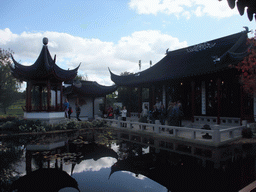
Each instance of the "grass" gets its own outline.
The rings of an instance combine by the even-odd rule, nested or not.
[[[22,107],[23,106],[25,106],[25,99],[20,99],[22,100],[19,100],[12,105],[7,109],[7,113],[5,115],[3,110],[0,110],[0,116],[4,117],[7,116],[23,116],[24,114]]]

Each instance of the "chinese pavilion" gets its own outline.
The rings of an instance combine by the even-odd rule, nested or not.
[[[80,65],[76,68],[72,70],[66,70],[62,69],[56,65],[56,54],[53,60],[47,46],[48,42],[48,38],[43,38],[43,47],[39,56],[35,63],[29,66],[25,66],[19,63],[11,56],[14,64],[11,68],[12,73],[18,80],[27,82],[26,93],[26,105],[23,110],[24,110],[24,118],[29,119],[38,119],[45,120],[49,121],[55,119],[60,119],[64,118],[64,113],[62,108],[63,100],[63,88],[62,83],[65,81],[74,79],[76,77],[78,69]],[[55,93],[55,101],[51,101],[51,97],[52,89]]]
[[[106,95],[107,95],[117,90],[117,86],[115,85],[109,86],[105,86],[101,85],[94,81],[91,81],[75,80],[72,82],[64,82],[67,84],[71,84],[71,86],[66,87],[64,90],[64,95],[68,98],[70,106],[75,106],[75,103],[79,103],[81,107],[81,112],[80,117],[86,119],[94,119],[95,115],[102,115],[100,111],[100,104],[104,104],[104,110],[106,107]],[[75,117],[75,113],[71,115]]]
[[[217,39],[177,50],[171,51],[166,50],[166,56],[153,66],[143,71],[133,74],[125,76],[120,76],[115,74],[110,71],[112,81],[119,86],[123,86],[137,88],[138,92],[139,109],[138,113],[141,113],[143,100],[142,95],[142,89],[145,88],[149,90],[149,105],[151,110],[157,99],[167,107],[169,102],[181,101],[184,114],[186,119],[191,119],[193,123],[195,116],[201,116],[216,117],[216,123],[220,124],[221,117],[233,117],[240,118],[241,122],[245,119],[253,119],[253,100],[244,93],[238,78],[239,73],[237,69],[231,68],[228,66],[238,64],[248,53],[247,35],[249,31],[245,26],[246,30],[241,32]]]

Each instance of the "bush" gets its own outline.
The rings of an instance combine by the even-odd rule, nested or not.
[[[9,121],[17,120],[18,118],[14,116],[7,116],[5,117],[1,116],[0,119],[0,123],[5,123]]]
[[[54,130],[67,130],[67,124],[65,123],[61,123],[59,124],[58,124],[54,126]]]
[[[98,127],[107,127],[107,126],[106,122],[97,120],[96,120],[92,122],[92,126],[97,128]]]
[[[251,128],[243,128],[242,131],[242,137],[245,138],[252,138],[253,134]]]
[[[81,125],[80,124],[75,122],[76,121],[71,121],[67,123],[67,129],[80,129],[81,127]]]

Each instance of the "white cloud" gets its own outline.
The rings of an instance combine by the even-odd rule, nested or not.
[[[73,173],[80,173],[86,171],[98,171],[104,168],[110,168],[113,164],[117,162],[118,161],[114,158],[110,157],[104,157],[102,158],[101,158],[96,161],[95,161],[92,159],[84,160],[80,163],[75,165],[75,169],[74,169]],[[65,167],[64,165],[63,170],[67,172],[69,174],[71,174],[71,168],[72,164],[65,164]]]
[[[130,0],[129,5],[130,8],[134,10],[139,14],[151,14],[156,15],[159,13],[163,13],[169,15],[174,15],[177,17],[183,16],[190,20],[192,14],[198,17],[201,16],[205,16],[205,15],[217,18],[223,18],[238,14],[238,10],[234,9],[232,11],[228,5],[227,1],[207,0]]]
[[[138,61],[142,59],[142,70],[143,70],[149,67],[149,61],[152,60],[153,64],[157,62],[164,57],[166,49],[173,50],[187,46],[187,42],[179,42],[178,39],[166,34],[152,30],[135,32],[129,36],[122,37],[117,44],[110,42],[104,42],[98,39],[89,39],[73,36],[67,33],[49,32],[24,32],[21,34],[13,34],[10,29],[0,29],[0,47],[4,49],[10,48],[14,53],[14,58],[22,64],[26,65],[33,64],[36,60],[43,46],[42,40],[45,36],[49,39],[48,48],[53,58],[56,53],[57,65],[64,69],[72,69],[78,66],[80,62],[79,74],[88,76],[88,80],[96,81],[100,84],[107,85],[113,84],[110,78],[108,67],[115,73],[118,74],[125,71],[134,72],[138,72]]]

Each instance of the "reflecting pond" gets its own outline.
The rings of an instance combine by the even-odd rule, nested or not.
[[[56,134],[46,134],[38,136],[32,135],[1,138],[0,149],[0,165],[1,191],[6,191],[12,189],[23,191],[109,191],[152,191],[163,192],[170,191],[174,192],[187,191],[238,191],[255,180],[255,144],[241,144],[239,142],[217,148],[197,145],[180,141],[176,142],[172,142],[164,138],[156,138],[151,135],[144,135],[123,131],[118,131],[105,128],[106,129],[89,129],[82,132],[73,132]]]

